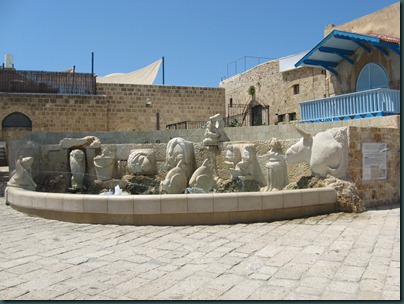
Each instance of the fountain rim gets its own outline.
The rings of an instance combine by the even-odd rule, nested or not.
[[[19,211],[44,218],[79,223],[105,224],[150,225],[201,225],[261,222],[298,218],[336,212],[337,194],[335,189],[330,187],[262,192],[207,193],[199,194],[167,194],[145,195],[105,195],[40,192],[27,190],[18,187],[8,186],[5,191],[6,204]]]

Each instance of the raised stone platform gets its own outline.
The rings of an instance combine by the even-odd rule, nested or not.
[[[330,187],[270,192],[249,192],[227,193],[192,194],[142,195],[126,195],[114,196],[50,193],[29,191],[14,187],[7,187],[5,195],[6,203],[15,209],[28,214],[50,219],[80,223],[138,225],[182,225],[246,223],[298,218],[335,212],[337,195],[335,190]]]

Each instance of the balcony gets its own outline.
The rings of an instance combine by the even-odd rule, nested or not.
[[[321,122],[347,120],[381,116],[400,114],[400,90],[394,90],[382,88],[370,90],[336,96],[303,102],[299,103],[301,116],[301,122]]]

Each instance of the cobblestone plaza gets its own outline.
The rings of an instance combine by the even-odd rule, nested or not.
[[[5,205],[4,197],[0,200],[0,300],[86,300],[92,299],[109,300],[150,300],[188,299],[193,300],[218,300],[241,299],[252,300],[305,299],[313,300],[400,299],[400,206],[396,205],[373,209],[360,213],[335,213],[307,218],[264,223],[204,226],[129,226],[78,224],[31,217],[16,211]]]

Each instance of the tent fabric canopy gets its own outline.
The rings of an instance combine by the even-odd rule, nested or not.
[[[339,75],[334,69],[343,59],[351,64],[355,64],[351,57],[359,46],[369,52],[371,51],[370,46],[373,46],[387,56],[389,55],[389,51],[392,51],[400,56],[400,44],[398,39],[387,39],[380,35],[365,35],[342,31],[334,30],[296,63],[295,67],[303,66],[320,67],[324,68],[336,75]]]
[[[96,81],[98,83],[108,83],[131,84],[153,84],[156,77],[162,61],[160,58],[159,60],[141,69],[128,73],[115,73],[107,75],[103,77],[97,76]]]

